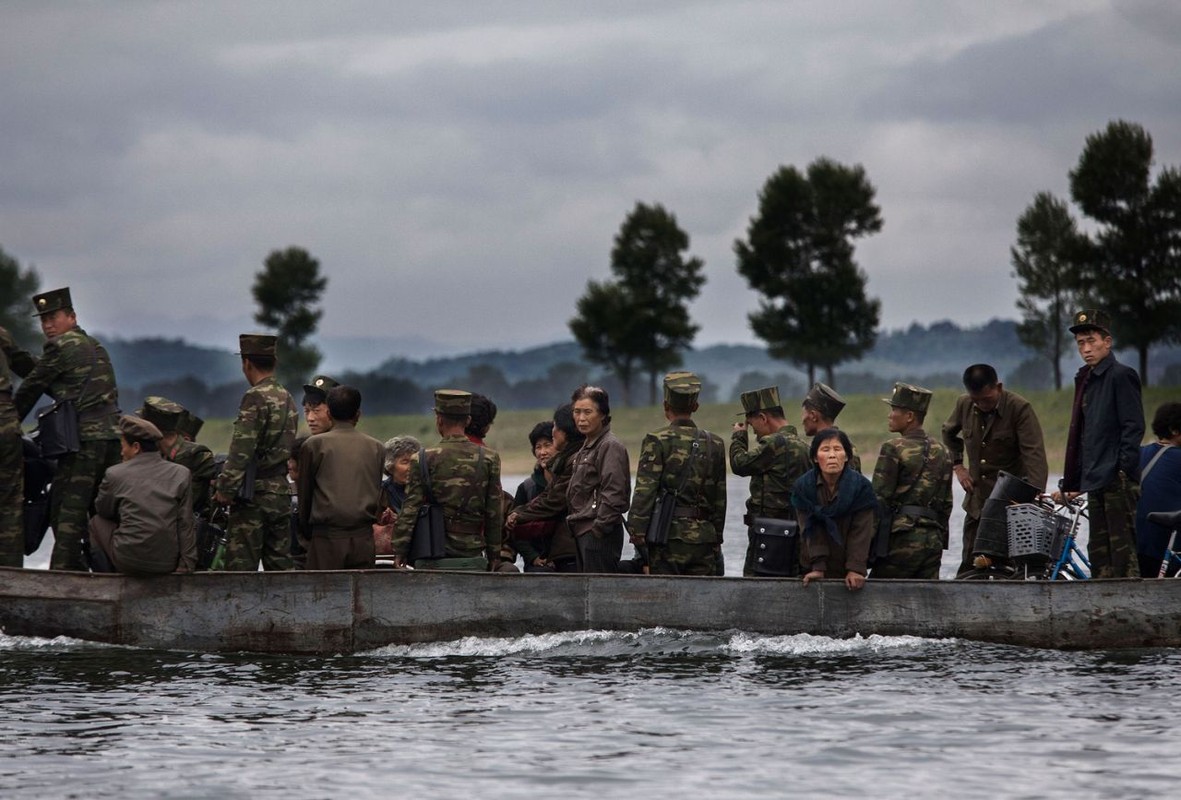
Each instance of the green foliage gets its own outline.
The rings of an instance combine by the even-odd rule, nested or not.
[[[1075,305],[1079,305],[1079,277],[1087,261],[1087,241],[1079,231],[1066,203],[1047,192],[1040,192],[1018,220],[1017,245],[1011,249],[1011,259],[1020,294],[1017,304],[1023,319],[1017,330],[1021,341],[1049,362],[1053,377],[1053,389],[1062,387],[1061,360],[1072,341],[1067,330]]]
[[[687,303],[696,297],[705,281],[702,260],[685,256],[690,237],[678,227],[675,217],[661,206],[638,203],[623,222],[611,253],[612,282],[589,281],[586,293],[577,301],[577,315],[569,324],[587,359],[610,369],[622,383],[624,405],[631,405],[631,381],[641,371],[649,376],[649,402],[655,402],[657,375],[681,363],[681,354],[691,343],[698,329],[689,316]]]
[[[307,341],[315,331],[323,312],[316,307],[327,284],[327,278],[320,275],[320,263],[304,249],[292,246],[282,251],[271,251],[264,263],[264,270],[256,274],[252,292],[258,308],[254,318],[256,322],[275,330],[278,336],[279,374],[283,381],[292,385],[302,384],[314,374],[321,357],[321,352]]]
[[[41,341],[40,330],[31,312],[33,295],[39,292],[40,278],[33,267],[22,270],[18,261],[7,253],[0,246],[0,326],[6,328],[21,347],[35,351]]]
[[[1091,256],[1082,275],[1082,289],[1112,315],[1118,343],[1138,349],[1141,380],[1148,381],[1148,350],[1153,343],[1181,340],[1181,171],[1174,167],[1163,168],[1152,183],[1153,142],[1141,125],[1120,120],[1111,122],[1104,131],[1088,136],[1077,166],[1070,174],[1071,195],[1081,210],[1098,224],[1091,240]]]
[[[848,167],[822,157],[809,165],[806,176],[791,166],[782,167],[767,180],[760,195],[759,214],[749,222],[746,241],[735,241],[738,271],[762,296],[759,310],[749,315],[752,331],[766,342],[771,355],[807,368],[809,383],[814,382],[816,366],[824,367],[831,382],[834,365],[858,357],[873,346],[880,315],[880,301],[866,297],[866,277],[854,261],[853,239],[881,231],[880,209],[874,203],[875,191],[861,166]]]

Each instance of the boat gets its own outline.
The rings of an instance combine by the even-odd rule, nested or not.
[[[766,635],[811,634],[842,638],[877,634],[962,639],[1042,648],[1095,649],[1181,646],[1181,580],[997,581],[869,580],[861,591],[849,592],[841,581],[817,581],[805,587],[799,579],[560,574],[519,574],[392,570],[260,572],[216,572],[141,578],[119,575],[10,568],[0,568],[0,628],[6,635],[76,639],[147,648],[207,652],[244,651],[283,654],[351,654],[399,644],[587,630],[635,631],[653,627],[714,632],[737,630]]]

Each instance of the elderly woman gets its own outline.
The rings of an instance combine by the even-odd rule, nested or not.
[[[630,464],[626,447],[610,432],[610,408],[608,393],[599,387],[583,385],[572,394],[572,411],[576,427],[585,438],[583,445],[575,455],[573,472],[567,493],[569,511],[567,521],[576,538],[579,572],[617,573],[624,540],[624,516],[630,507]]]
[[[801,530],[801,563],[807,571],[803,578],[805,586],[814,579],[826,578],[843,579],[849,590],[858,590],[864,585],[870,546],[874,538],[877,503],[870,480],[848,466],[853,454],[852,445],[846,434],[834,427],[817,432],[810,445],[810,459],[814,466],[793,484],[791,499]]]
[[[409,436],[398,436],[390,439],[384,443],[385,453],[383,468],[386,476],[382,482],[381,502],[382,508],[378,520],[373,526],[373,533],[376,555],[383,556],[392,554],[392,537],[393,527],[401,510],[406,497],[406,489],[412,457],[417,454],[421,446],[416,438]]]

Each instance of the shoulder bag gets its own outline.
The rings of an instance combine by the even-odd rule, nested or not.
[[[437,560],[445,557],[446,532],[443,507],[435,501],[432,491],[425,448],[419,447],[420,476],[423,487],[424,501],[418,510],[411,538],[409,557],[411,563],[420,560]]]

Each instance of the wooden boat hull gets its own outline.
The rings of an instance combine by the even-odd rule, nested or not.
[[[503,637],[589,629],[631,631],[653,627],[707,631],[741,630],[764,635],[812,634],[836,637],[876,634],[965,639],[1037,647],[1080,649],[1181,646],[1181,580],[1104,580],[1073,582],[870,581],[861,592],[851,593],[837,580],[803,586],[799,580],[606,575],[514,574],[370,571],[259,573],[209,573],[151,578],[0,568],[0,630],[9,635],[73,638],[142,647],[210,652],[246,651],[295,654],[350,653],[396,644],[450,640],[466,636]]]

